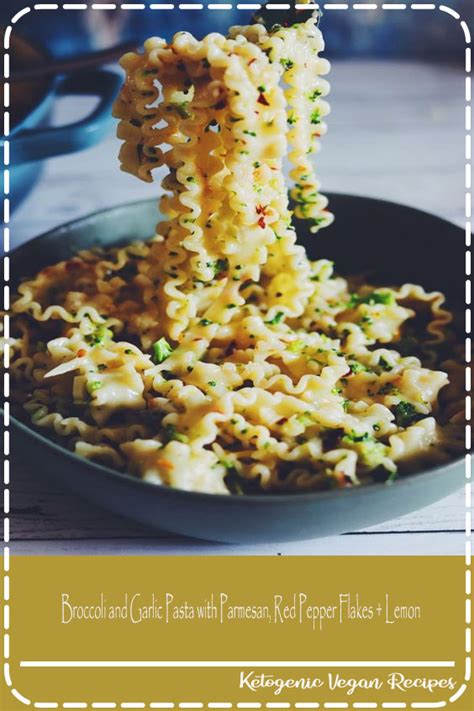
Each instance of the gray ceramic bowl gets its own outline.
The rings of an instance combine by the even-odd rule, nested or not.
[[[434,502],[460,487],[464,477],[462,460],[401,478],[391,485],[372,484],[358,488],[292,495],[229,496],[192,493],[152,485],[83,459],[54,443],[22,422],[12,419],[13,486],[15,460],[20,458],[32,468],[47,470],[77,493],[113,511],[148,525],[177,533],[224,542],[286,541],[331,535],[367,527],[410,512]],[[327,257],[335,260],[338,272],[345,273],[371,270],[375,279],[387,284],[410,281],[441,290],[447,294],[452,308],[460,308],[463,300],[463,277],[464,242],[462,229],[431,215],[392,203],[354,196],[331,195],[331,207],[337,217],[333,225],[315,236],[306,234],[302,225],[298,235],[312,258]],[[12,254],[12,280],[32,274],[44,266],[68,258],[80,249],[100,244],[106,246],[149,237],[153,232],[157,217],[155,201],[143,201],[106,210],[62,226],[15,250]]]

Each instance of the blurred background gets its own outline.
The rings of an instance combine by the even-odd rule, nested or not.
[[[317,159],[323,190],[371,195],[414,205],[460,223],[463,217],[464,153],[464,36],[458,21],[441,11],[385,10],[324,11],[320,25],[326,40],[326,57],[332,62],[329,130]],[[158,194],[158,186],[144,184],[118,170],[115,122],[110,115],[111,105],[120,85],[121,71],[116,62],[78,74],[41,78],[12,85],[11,110],[11,166],[9,185],[13,213],[11,235],[13,246],[58,224],[103,207]],[[75,57],[130,41],[138,46],[151,35],[170,37],[177,30],[186,29],[199,36],[211,31],[225,31],[229,25],[249,22],[250,10],[178,10],[149,10],[96,9],[105,3],[99,1],[85,10],[31,10],[14,24],[11,46],[11,72],[41,65],[51,57]],[[23,9],[26,0],[1,0],[0,23],[6,26],[15,12]],[[469,22],[473,18],[474,0],[450,0],[448,4]]]

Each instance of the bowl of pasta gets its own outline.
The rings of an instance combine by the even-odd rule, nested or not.
[[[122,169],[148,182],[162,168],[160,208],[152,200],[119,206],[64,225],[13,251],[11,265],[14,284],[9,338],[13,455],[44,464],[76,491],[114,511],[161,529],[219,541],[296,540],[360,529],[429,504],[457,488],[463,480],[464,398],[463,386],[463,233],[458,227],[419,210],[365,197],[320,194],[311,156],[325,131],[328,62],[320,56],[323,37],[312,18],[291,25],[235,27],[226,37],[214,33],[201,40],[180,32],[168,43],[155,37],[146,42],[143,53],[129,53],[121,60],[127,78],[115,103]],[[288,195],[283,160],[290,160]]]

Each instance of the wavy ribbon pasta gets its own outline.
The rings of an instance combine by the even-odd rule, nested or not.
[[[328,61],[318,56],[325,45],[313,19],[290,27],[274,27],[270,32],[260,25],[232,28],[228,37],[212,33],[200,41],[186,33],[178,33],[169,44],[157,37],[147,40],[143,54],[127,54],[121,59],[127,78],[115,105],[122,169],[150,182],[154,168],[165,167],[160,206],[164,218],[151,241],[105,251],[91,250],[43,270],[35,277],[22,282],[13,305],[12,370],[15,402],[29,414],[34,425],[67,442],[78,453],[159,484],[214,493],[317,489],[355,485],[365,479],[388,481],[417,462],[445,461],[461,443],[460,382],[453,357],[446,366],[454,385],[446,389],[445,410],[439,408],[439,392],[449,382],[447,373],[434,368],[453,339],[442,295],[408,283],[397,289],[375,288],[335,276],[328,260],[310,262],[296,240],[283,172],[283,159],[289,155],[295,216],[309,220],[314,232],[333,221],[316,179],[311,158],[325,130]],[[406,348],[411,322],[416,324],[417,342]]]

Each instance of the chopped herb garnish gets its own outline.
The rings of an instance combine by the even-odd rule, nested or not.
[[[188,442],[188,437],[183,434],[178,432],[175,425],[171,424],[165,425],[165,435],[167,442],[174,440],[184,443]]]
[[[266,323],[271,325],[275,325],[280,323],[282,320],[284,316],[284,312],[277,312],[277,313],[272,319],[265,322]]]
[[[92,381],[87,384],[87,390],[89,394],[91,394],[96,391],[103,387],[103,382],[101,381]]]
[[[351,372],[351,373],[356,374],[367,370],[366,366],[358,362],[351,362],[349,365]]]
[[[310,412],[306,412],[299,415],[297,415],[297,421],[305,427],[313,426],[314,422],[310,416]]]
[[[228,270],[229,266],[228,260],[226,258],[222,259],[218,259],[213,262],[208,264],[208,266],[212,266],[214,272],[214,276],[217,276],[218,274],[226,272]]]
[[[317,100],[322,94],[321,90],[317,89],[316,89],[311,92],[308,95],[309,100],[313,102]]]
[[[214,323],[213,322],[213,321],[206,319],[202,319],[199,321],[199,325],[204,326],[208,326]]]
[[[298,353],[302,351],[305,347],[305,342],[301,340],[297,340],[292,342],[287,346],[287,350],[294,353]]]

